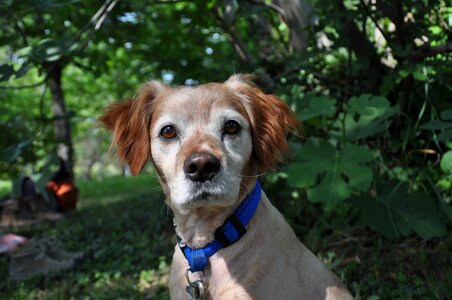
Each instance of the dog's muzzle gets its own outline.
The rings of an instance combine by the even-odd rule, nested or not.
[[[196,153],[189,156],[185,161],[183,166],[185,175],[192,181],[202,183],[206,181],[211,180],[218,174],[221,168],[221,164],[219,159],[213,155],[208,153]]]

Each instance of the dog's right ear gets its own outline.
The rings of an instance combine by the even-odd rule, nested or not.
[[[113,141],[117,146],[117,156],[119,160],[128,164],[133,175],[137,175],[144,167],[147,162],[150,155],[150,137],[149,132],[154,100],[165,91],[168,87],[161,83],[156,81],[151,81],[142,87],[135,98],[118,103],[111,104],[105,109],[104,113],[99,119],[105,128],[113,132]]]
[[[246,74],[237,74],[230,77],[225,83],[229,87],[243,98],[245,107],[250,118],[253,143],[253,155],[258,167],[257,172],[266,172],[275,168],[277,163],[282,161],[289,148],[287,137],[288,132],[296,133],[301,129],[301,125],[297,119],[294,113],[284,101],[274,95],[265,93],[252,82],[254,76]]]

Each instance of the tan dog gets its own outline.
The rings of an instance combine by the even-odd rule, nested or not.
[[[129,164],[133,175],[139,174],[150,157],[154,164],[166,195],[166,203],[173,210],[177,234],[181,241],[181,245],[196,249],[204,247],[216,239],[216,231],[234,211],[254,188],[258,175],[275,167],[288,147],[286,137],[287,131],[298,128],[298,123],[290,109],[283,101],[272,95],[265,94],[250,82],[246,76],[234,75],[224,83],[213,83],[192,87],[171,88],[159,82],[151,81],[142,88],[135,99],[109,106],[100,120],[109,130],[113,131],[119,159]],[[190,291],[201,298],[204,291],[207,299],[352,299],[351,295],[334,274],[329,271],[318,258],[302,245],[284,218],[262,192],[256,211],[246,226],[246,232],[239,240],[209,256],[204,272],[185,272],[190,267],[181,249],[177,245],[173,258],[169,283],[170,292],[172,299],[191,299],[185,288],[191,283]]]

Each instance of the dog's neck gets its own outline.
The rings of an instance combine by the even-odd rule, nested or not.
[[[202,248],[215,239],[214,234],[216,229],[223,225],[224,221],[229,217],[245,198],[250,191],[249,189],[241,189],[241,191],[238,198],[233,201],[233,205],[226,207],[204,207],[193,209],[188,212],[183,214],[173,210],[174,216],[173,222],[175,226],[176,234],[181,238],[182,242],[192,248]],[[252,183],[248,183],[244,186],[254,186],[256,180]]]
[[[173,221],[175,225],[175,229],[177,234],[185,244],[192,248],[200,248],[205,246],[209,243],[214,240],[214,233],[216,229],[222,225],[224,221],[233,211],[234,207],[207,207],[203,208],[192,209],[187,215],[174,212],[174,217]]]

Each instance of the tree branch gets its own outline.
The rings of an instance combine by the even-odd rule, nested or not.
[[[378,22],[374,17],[371,12],[369,8],[365,3],[364,0],[360,0],[360,2],[365,11],[366,15],[369,16],[369,17],[372,21],[381,34],[385,39],[387,44],[389,44],[389,39],[386,34],[382,29],[378,23]]]
[[[233,47],[239,56],[241,60],[252,66],[256,64],[256,60],[255,59],[249,51],[246,46],[242,40],[234,30],[231,30],[232,27],[226,26],[225,25],[216,8],[215,6],[211,11],[215,18],[218,22],[223,31],[226,33]]]
[[[81,53],[86,48],[94,33],[96,31],[99,29],[105,20],[107,16],[115,6],[119,0],[107,0],[91,19],[89,23],[87,25],[95,24],[94,25],[94,26],[89,33],[87,37],[81,46],[78,51],[78,53]],[[74,43],[78,41],[80,39],[81,33],[74,41]]]
[[[114,0],[106,0],[104,3],[93,16],[90,20],[90,21],[85,24],[79,31],[74,39],[73,43],[75,43],[80,40],[82,35],[93,25],[97,23],[98,19],[101,15],[105,13],[106,10],[109,6]]]
[[[255,3],[255,4],[267,7],[273,10],[279,14],[284,20],[286,16],[286,15],[285,11],[279,6],[271,2],[269,3],[265,3],[264,1],[250,0],[250,2]]]
[[[369,62],[369,75],[375,79],[371,82],[373,91],[378,89],[378,88],[386,67],[381,63],[380,58],[372,42],[368,38],[366,34],[360,31],[354,22],[350,17],[347,9],[344,4],[342,0],[335,0],[336,6],[340,14],[340,18],[342,22],[344,27],[344,31],[340,34],[348,36],[352,43],[350,43],[350,47],[359,59]]]
[[[258,75],[259,81],[264,88],[269,91],[273,90],[275,86],[275,82],[262,68],[258,68],[258,61],[254,57],[236,31],[235,31],[233,26],[227,26],[224,21],[219,14],[216,6],[210,10],[214,17],[217,21],[222,30],[226,33],[234,49],[242,60],[251,67],[253,67]]]
[[[23,89],[37,87],[47,82],[48,76],[46,76],[42,81],[35,83],[26,85],[14,86],[0,86],[0,89]]]
[[[403,0],[397,0],[390,4],[392,5],[387,5],[384,1],[380,0],[376,0],[376,5],[377,9],[381,11],[383,15],[389,18],[395,26],[396,30],[395,34],[398,42],[405,45],[406,36],[405,31],[405,24],[403,20],[404,16],[403,5]]]
[[[421,48],[417,51],[410,55],[409,60],[413,62],[416,62],[425,58],[437,55],[438,54],[442,54],[451,53],[452,51],[452,42],[445,43],[447,44],[431,47],[433,46],[426,46]]]

